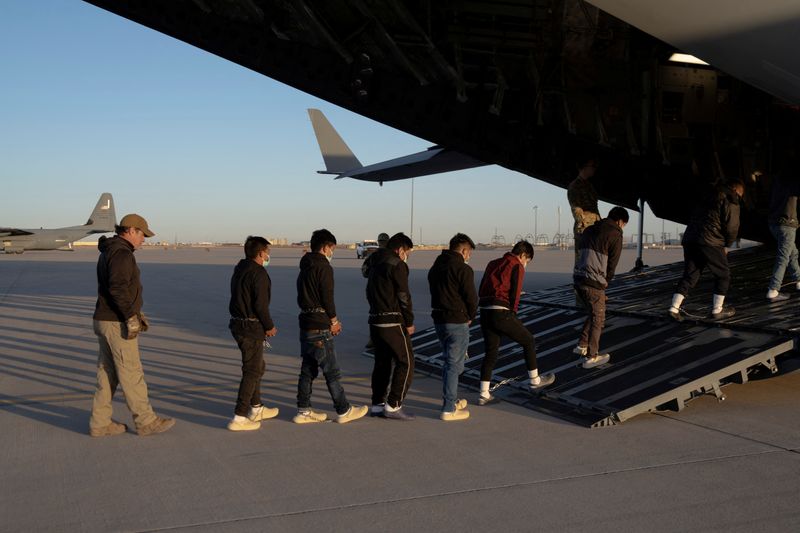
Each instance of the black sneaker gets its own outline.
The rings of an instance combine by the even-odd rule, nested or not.
[[[683,317],[680,312],[681,311],[674,312],[676,311],[668,311],[668,316],[678,322],[682,322],[683,321]]]
[[[402,407],[395,411],[391,411],[385,410],[383,416],[388,419],[392,419],[404,421],[410,421],[415,419],[415,415],[409,412]]]
[[[714,320],[721,320],[729,318],[735,315],[735,309],[731,306],[727,306],[722,309],[719,313],[711,313],[710,317]]]
[[[492,404],[499,403],[500,399],[492,395],[487,396],[489,397],[479,396],[477,404],[480,406],[484,406]]]
[[[376,404],[378,405],[373,405],[370,407],[369,414],[370,417],[384,417],[384,404]]]

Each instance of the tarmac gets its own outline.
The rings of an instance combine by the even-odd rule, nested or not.
[[[272,340],[262,387],[266,404],[280,407],[280,415],[254,432],[227,432],[240,376],[240,355],[226,327],[230,275],[242,252],[237,248],[177,249],[149,248],[137,252],[152,329],[140,338],[145,374],[156,413],[177,418],[177,425],[165,434],[144,438],[132,433],[106,438],[88,437],[88,421],[95,378],[97,343],[90,324],[96,295],[95,250],[0,255],[0,532],[58,531],[588,531],[796,531],[800,525],[800,373],[784,373],[736,387],[724,403],[701,396],[680,413],[643,414],[619,426],[591,430],[507,403],[478,407],[474,392],[462,390],[470,405],[471,419],[450,423],[440,422],[441,380],[416,374],[406,404],[419,417],[411,423],[369,418],[346,424],[293,425],[299,358],[295,280],[301,250],[274,248],[269,270],[273,283],[272,313],[279,331]],[[337,309],[345,331],[335,340],[350,401],[369,404],[372,360],[360,355],[367,340],[365,285],[354,250],[338,250],[334,258]],[[569,283],[573,251],[539,250],[525,277],[526,291]],[[411,255],[411,287],[419,330],[431,326],[426,274],[438,251],[419,251]],[[314,408],[334,414],[322,376],[315,381]],[[681,250],[646,251],[645,262],[656,264],[681,260]],[[478,280],[486,263],[501,251],[476,251],[471,262]],[[115,418],[133,426],[120,391],[115,400]],[[633,266],[634,250],[625,250],[620,271]]]

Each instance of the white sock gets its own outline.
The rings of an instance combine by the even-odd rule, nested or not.
[[[779,292],[778,290],[770,289],[767,293],[767,298],[774,298],[778,296]]]
[[[685,296],[679,293],[675,293],[672,298],[672,302],[671,304],[670,311],[674,312],[678,312],[685,298]]]
[[[725,299],[724,295],[713,294],[713,306],[712,313],[716,314],[721,312],[723,308],[723,304]]]
[[[489,381],[481,381],[480,384],[480,396],[487,397],[487,399],[490,395],[489,391],[490,383]]]
[[[388,412],[394,412],[398,411],[401,407],[402,406],[395,407],[391,407],[388,403],[384,405],[384,410]]]
[[[529,370],[528,373],[530,379],[530,383],[536,385],[534,384],[538,384],[541,382],[541,378],[539,376],[538,369],[533,369],[535,370]]]

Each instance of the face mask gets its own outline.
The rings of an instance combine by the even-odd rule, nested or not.
[[[262,266],[264,267],[267,267],[269,265],[270,261],[270,257],[266,257],[268,258],[262,262]]]
[[[326,258],[329,263],[333,261],[332,260],[333,254],[329,255],[325,255],[323,254],[325,258]]]

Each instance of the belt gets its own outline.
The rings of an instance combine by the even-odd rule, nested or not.
[[[370,313],[369,316],[374,317],[381,316],[398,315],[402,314],[399,312],[382,312],[378,313]]]
[[[311,308],[301,309],[300,313],[303,314],[324,313],[327,311],[324,308],[320,307],[314,307],[316,308]]]
[[[318,334],[323,334],[331,331],[329,330],[331,329],[304,329],[306,330],[302,330],[307,333]]]
[[[231,317],[231,320],[241,321],[248,322],[257,322],[260,320],[257,318],[247,318],[235,317]]]

